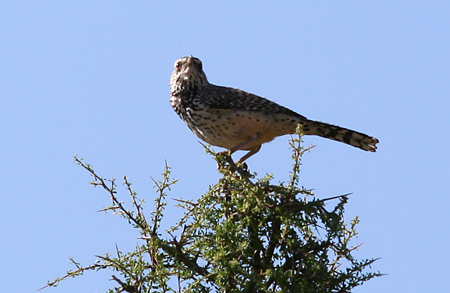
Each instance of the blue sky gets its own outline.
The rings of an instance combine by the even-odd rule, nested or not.
[[[210,82],[240,88],[271,99],[310,118],[355,129],[377,137],[380,141],[378,153],[366,153],[339,143],[315,137],[305,137],[305,145],[317,145],[303,160],[301,184],[314,190],[318,198],[353,192],[347,211],[348,220],[357,214],[360,218],[358,242],[363,243],[357,254],[362,258],[381,257],[372,268],[388,275],[371,281],[354,292],[447,292],[450,255],[449,223],[450,133],[450,3],[446,1],[351,1],[340,2],[310,1],[269,2],[263,1],[229,1],[225,4],[209,1],[125,1],[0,1],[0,195],[1,199],[0,234],[2,292],[32,292],[69,269],[68,258],[72,257],[84,264],[92,262],[95,255],[114,250],[115,242],[125,252],[137,243],[135,232],[117,217],[96,212],[110,203],[106,193],[89,186],[90,176],[72,161],[74,153],[92,164],[101,176],[111,178],[127,175],[139,195],[151,202],[154,194],[150,177],[159,178],[166,159],[178,181],[168,198],[199,198],[219,177],[214,162],[169,105],[169,78],[175,59],[191,54],[201,59]],[[286,180],[291,164],[287,136],[264,145],[258,154],[247,161],[250,168],[260,174],[273,173],[276,182]],[[104,292],[113,285],[109,273],[88,274],[45,292]],[[176,217],[179,212],[171,202],[167,212],[169,217]]]

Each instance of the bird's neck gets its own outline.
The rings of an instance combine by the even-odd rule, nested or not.
[[[172,95],[178,95],[186,93],[190,93],[200,91],[204,86],[209,85],[208,81],[191,77],[187,78],[180,77],[172,86],[171,89]]]

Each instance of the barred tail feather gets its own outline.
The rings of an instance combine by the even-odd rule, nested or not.
[[[338,141],[361,149],[366,151],[375,152],[377,148],[376,144],[380,141],[375,138],[359,132],[344,128],[317,121],[308,120],[302,123],[304,135],[317,135],[326,138]]]

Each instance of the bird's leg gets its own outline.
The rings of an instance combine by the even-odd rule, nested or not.
[[[259,139],[259,133],[255,133],[257,134],[253,137],[241,143],[230,149],[231,154],[232,154],[237,151],[240,150],[247,145],[256,141]],[[250,149],[250,151],[236,162],[236,164],[238,163],[242,163],[247,159],[258,152],[260,150],[261,146],[261,144]],[[222,153],[227,153],[225,152],[224,152]]]
[[[253,148],[245,155],[236,162],[237,163],[242,163],[247,159],[258,152],[260,150],[261,146],[262,145],[259,145]]]
[[[258,140],[260,136],[259,133],[255,133],[257,134],[253,137],[247,140],[230,149],[231,153],[233,153],[236,151],[241,149],[247,145],[254,142]],[[258,145],[258,146],[253,147],[250,151],[236,162],[237,163],[242,163],[247,159],[258,152],[260,150],[261,146],[262,145]]]
[[[231,153],[233,153],[238,150],[240,150],[245,146],[259,139],[259,133],[256,133],[255,136],[235,146],[230,149]]]

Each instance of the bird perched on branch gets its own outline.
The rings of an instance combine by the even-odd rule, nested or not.
[[[187,125],[199,138],[212,145],[222,147],[234,152],[238,150],[245,150],[249,151],[237,162],[243,162],[260,150],[262,144],[271,141],[278,136],[295,133],[299,123],[305,135],[315,135],[334,140],[359,148],[366,151],[375,152],[378,139],[356,131],[325,123],[311,120],[293,111],[267,99],[241,90],[228,87],[219,86],[209,83],[202,67],[202,62],[197,58],[190,56],[178,59],[175,63],[173,72],[170,78],[171,93],[170,102],[175,111]]]

